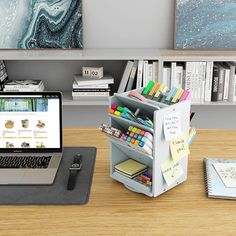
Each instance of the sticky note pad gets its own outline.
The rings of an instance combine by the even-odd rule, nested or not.
[[[149,81],[148,85],[145,87],[142,93],[143,95],[147,95],[151,90],[152,88],[155,84],[155,82],[151,80],[152,81]]]
[[[161,167],[162,173],[166,183],[169,186],[176,182],[183,174],[184,173],[182,168],[180,164],[177,161],[177,163],[172,160],[167,160]]]
[[[188,144],[186,140],[186,136],[184,135],[181,137],[170,141],[170,148],[172,157],[175,162],[177,162],[182,158],[185,156],[189,155],[190,151],[189,150]]]
[[[173,112],[175,113],[166,114],[164,117],[164,133],[166,141],[168,141],[181,137],[182,133],[181,132],[181,128],[180,113],[178,112]]]

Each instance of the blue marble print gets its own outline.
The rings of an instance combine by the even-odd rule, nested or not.
[[[236,0],[176,0],[176,28],[175,47],[178,49],[236,49]]]
[[[27,49],[50,48],[61,48],[65,49],[76,48],[83,48],[82,5],[82,0],[0,0],[0,27],[1,31],[0,38],[0,48],[17,49],[15,48]]]

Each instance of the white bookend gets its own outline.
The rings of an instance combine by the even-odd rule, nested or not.
[[[206,63],[206,75],[205,92],[205,99],[204,97],[205,102],[211,102],[212,87],[213,73],[213,61],[210,61]]]
[[[143,71],[143,86],[145,87],[148,83],[148,61],[146,60],[144,60]]]
[[[158,77],[158,62],[157,61],[153,61],[152,68],[152,79],[155,83],[156,82],[159,80]]]
[[[126,67],[123,74],[118,90],[118,93],[122,93],[124,92],[129,78],[134,62],[135,61],[128,61],[126,65]]]
[[[229,68],[230,68],[230,72],[229,87],[229,102],[233,102],[234,100],[234,93],[235,79],[235,75],[236,63],[234,62],[226,62]]]
[[[140,88],[142,87],[143,79],[143,66],[144,62],[143,60],[139,60],[138,65],[137,80],[136,88]]]
[[[134,61],[134,62],[130,75],[128,83],[126,90],[127,91],[133,90],[132,89],[134,82],[137,70],[138,65],[138,61]]]
[[[174,87],[176,83],[175,84],[176,76],[176,62],[172,62],[171,65],[171,81],[170,86],[173,87]]]

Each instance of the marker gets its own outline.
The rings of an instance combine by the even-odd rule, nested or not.
[[[142,93],[144,96],[148,95],[151,90],[155,84],[155,82],[151,80],[144,89]]]

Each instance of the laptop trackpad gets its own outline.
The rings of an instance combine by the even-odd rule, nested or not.
[[[16,184],[21,183],[22,180],[24,176],[25,172],[24,170],[17,170],[1,169],[0,172],[0,184]]]

